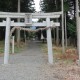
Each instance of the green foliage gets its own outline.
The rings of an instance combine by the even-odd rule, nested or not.
[[[41,5],[41,10],[45,12],[51,12],[60,11],[60,7],[61,9],[60,5],[61,7],[60,2],[61,4],[60,0],[56,1],[58,0],[45,0],[41,1],[40,7]],[[56,4],[57,4],[57,5],[56,6]],[[58,8],[58,6],[59,6],[59,7]]]
[[[0,12],[17,12],[18,10],[18,0],[0,0]],[[21,0],[21,4],[20,7],[21,5],[21,10],[19,11],[24,12],[34,12],[35,11],[34,6],[34,1],[32,0]],[[4,32],[2,28],[0,28],[0,33],[1,31],[0,35],[1,33],[0,38],[1,41],[4,37],[2,36],[6,36],[4,34],[5,30]],[[3,20],[1,19],[0,19],[1,22]],[[3,33],[3,34],[2,35],[2,33]]]
[[[64,0],[64,12],[68,12],[70,9],[69,4],[67,0]]]
[[[15,51],[13,52],[18,53],[23,50],[25,49],[25,43],[23,42],[21,42],[19,46],[17,46],[16,42],[14,47],[15,49],[14,48]],[[3,54],[4,52],[4,41],[0,41],[0,54]],[[12,45],[10,45],[10,53],[12,53]]]
[[[76,37],[76,21],[75,21],[75,12],[76,12],[75,9],[77,7],[75,6],[75,0],[63,0],[64,1],[64,15],[66,13],[66,18],[68,19],[66,21],[67,21],[67,34],[68,34],[68,37],[71,37],[72,39],[74,39],[74,37]],[[58,11],[61,11],[61,0],[41,0],[41,9],[43,12],[55,12],[56,11],[58,12]],[[70,19],[71,16],[69,16],[69,13],[73,16],[73,19]],[[61,22],[61,19],[60,19],[60,22]],[[59,33],[61,33],[60,31]],[[68,12],[70,12],[68,13]],[[79,1],[80,1],[80,0]],[[60,27],[61,28],[61,27]]]
[[[34,1],[32,0],[21,0],[21,12],[34,12],[35,11],[34,7],[31,7],[34,5]]]
[[[69,20],[67,23],[68,35],[73,38],[76,37],[76,25],[75,20]]]
[[[0,11],[9,12],[17,12],[18,2],[18,0],[5,0],[7,1],[4,0],[0,0]],[[21,0],[21,12],[34,12],[35,11],[34,7],[31,7],[34,5],[34,1],[32,0]]]

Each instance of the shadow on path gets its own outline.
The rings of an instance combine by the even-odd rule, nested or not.
[[[44,63],[46,62],[44,58],[44,54],[41,49],[40,44],[40,42],[34,41],[29,41],[28,44],[27,48],[21,53],[19,53],[15,55],[11,55],[10,57],[10,61],[11,65],[13,63],[17,64],[15,63],[22,63],[33,64],[31,65],[35,64],[39,64]]]

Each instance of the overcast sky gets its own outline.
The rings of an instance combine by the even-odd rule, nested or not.
[[[40,0],[34,0],[35,4],[36,11],[40,11],[40,5],[39,7]]]

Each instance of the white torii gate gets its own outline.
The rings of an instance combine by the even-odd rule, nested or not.
[[[60,26],[60,23],[59,22],[55,22],[55,23],[51,21],[50,22],[50,18],[59,18],[62,13],[62,12],[47,13],[12,13],[4,12],[0,12],[0,18],[5,18],[6,20],[7,21],[0,22],[0,26],[6,26],[5,38],[5,42],[4,57],[4,64],[8,64],[9,58],[9,54],[10,40],[10,26],[45,26],[49,27],[53,25],[58,26]],[[53,64],[53,59],[52,44],[51,34],[51,30],[50,27],[47,31],[47,39],[48,53],[48,60],[50,64]],[[32,20],[34,18],[44,18],[47,20],[41,23],[37,22],[38,23],[33,23]],[[17,19],[22,18],[26,20],[23,22],[17,22],[11,21],[12,18],[16,18]]]

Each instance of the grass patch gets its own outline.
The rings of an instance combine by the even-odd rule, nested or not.
[[[3,54],[4,52],[4,41],[0,41],[0,54]]]
[[[14,46],[15,50],[14,48],[15,51],[13,52],[18,53],[19,53],[19,52],[24,50],[25,48],[25,43],[24,42],[20,42],[19,47],[16,42],[15,44],[15,48]],[[0,54],[3,54],[4,52],[4,41],[0,41]],[[12,52],[12,47],[11,49],[12,46],[10,44],[10,55]]]
[[[16,42],[15,45],[14,49],[15,51],[13,52],[18,53],[24,50],[25,48],[25,43],[24,42],[20,42],[19,46]],[[12,50],[12,49],[11,47],[10,50],[10,54]],[[11,45],[10,44],[10,46],[11,46]]]
[[[54,52],[53,56],[54,54],[54,60],[57,61],[63,61],[65,63],[69,63],[76,62],[76,61],[78,58],[78,56],[76,48],[72,47],[69,46],[66,50],[64,54],[62,52],[62,47],[58,47],[54,46],[53,49],[53,54]],[[41,45],[43,52],[47,54],[48,50],[47,49],[47,44],[42,44],[42,47]]]
[[[47,45],[45,44],[41,44],[41,48],[44,53],[47,53],[49,51],[47,49]]]

